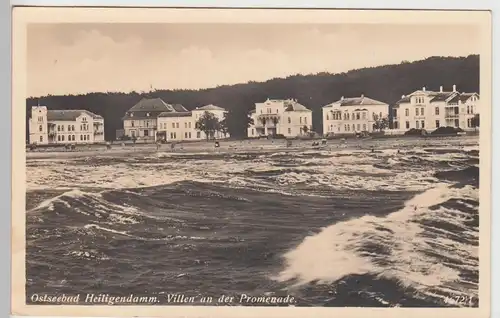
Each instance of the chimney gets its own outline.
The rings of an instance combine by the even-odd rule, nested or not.
[[[405,95],[403,95],[402,94],[401,99],[405,98]]]
[[[422,89],[422,91],[426,92],[424,91],[426,91],[425,85]]]
[[[456,92],[456,86],[454,83],[453,88],[453,92]]]
[[[361,98],[364,98],[364,94],[361,94]]]
[[[344,100],[344,96],[343,97],[342,95],[341,100]]]

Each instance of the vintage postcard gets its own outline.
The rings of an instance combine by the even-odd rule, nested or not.
[[[58,8],[24,7],[13,11],[13,74],[12,207],[13,233],[12,313],[16,315],[216,317],[488,317],[490,310],[491,51],[491,13],[478,11],[401,11],[379,10]]]

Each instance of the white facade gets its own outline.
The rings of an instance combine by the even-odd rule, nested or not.
[[[312,111],[300,104],[295,100],[291,99],[283,100],[272,100],[268,99],[264,102],[260,103],[255,103],[255,109],[251,114],[254,123],[247,129],[248,137],[255,137],[273,135],[283,135],[287,137],[295,137],[307,134],[312,130]]]
[[[54,144],[84,144],[104,142],[104,121],[102,117],[85,110],[49,110],[44,106],[33,106],[31,112],[31,116],[29,119],[29,143],[41,145]]]
[[[327,105],[322,108],[323,135],[348,134],[354,134],[362,132],[373,132],[375,121],[383,119],[388,119],[389,109],[389,105],[385,103],[366,97],[363,95],[359,97],[343,98],[335,102]]]
[[[168,141],[206,140],[207,138],[206,134],[202,131],[196,129],[196,122],[202,117],[205,112],[208,112],[212,114],[221,122],[224,118],[224,114],[228,112],[220,107],[213,105],[207,105],[188,112],[189,111],[181,112],[167,112],[161,113],[158,117],[158,138]],[[224,135],[221,131],[216,131],[214,135],[210,139],[217,139],[228,138],[229,134]]]
[[[456,86],[453,84],[453,90],[446,92],[441,85],[439,92],[433,91],[428,91],[425,87],[406,96],[402,96],[393,109],[393,125],[394,129],[406,130],[413,129],[424,129],[428,131],[432,131],[440,127],[451,127],[460,128],[464,130],[474,130],[473,117],[479,113],[479,95],[476,93],[461,93],[456,90]]]

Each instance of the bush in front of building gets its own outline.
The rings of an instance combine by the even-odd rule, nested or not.
[[[420,129],[412,128],[410,129],[403,134],[406,136],[417,136],[426,135],[426,133],[425,129]]]
[[[454,127],[447,126],[445,127],[440,127],[438,128],[432,132],[431,131],[431,135],[455,135],[460,132],[463,132],[463,129]]]

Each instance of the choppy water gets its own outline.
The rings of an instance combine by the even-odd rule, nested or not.
[[[287,149],[277,145],[267,150],[187,154],[159,153],[53,159],[27,159],[27,302],[34,293],[46,294],[105,293],[116,295],[164,295],[178,293],[192,296],[249,295],[294,295],[298,306],[478,306],[478,255],[479,227],[478,202],[479,156],[477,139],[455,139],[411,142],[399,146],[399,154],[391,140],[378,143],[375,153],[365,149],[344,149],[334,146],[321,150],[307,149]],[[456,296],[467,296],[467,303],[449,302]],[[159,297],[161,305],[167,303],[166,298]]]

